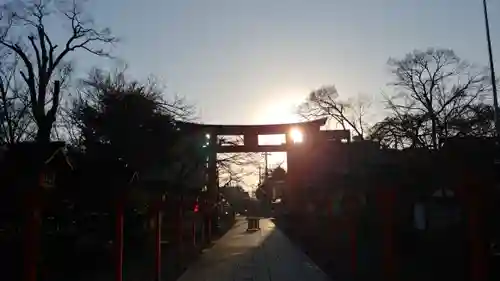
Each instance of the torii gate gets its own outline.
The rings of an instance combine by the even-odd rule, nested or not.
[[[287,190],[284,194],[287,207],[292,213],[301,211],[299,201],[302,186],[300,180],[307,165],[308,155],[316,142],[322,140],[350,140],[350,131],[344,130],[320,131],[320,127],[325,125],[327,118],[297,123],[262,125],[225,125],[203,124],[188,122],[177,122],[176,124],[180,130],[198,139],[206,141],[207,152],[206,179],[207,200],[210,207],[204,208],[205,216],[208,220],[207,226],[211,227],[215,209],[212,208],[218,199],[218,190],[217,153],[275,152],[287,152]],[[258,135],[286,135],[286,143],[275,145],[258,145]],[[243,144],[226,146],[219,143],[219,136],[243,136]],[[157,231],[156,276],[159,281],[161,272],[160,242],[161,232]],[[299,130],[302,135],[302,142],[294,143],[292,137],[293,130]],[[210,228],[208,228],[208,240],[210,240]]]
[[[209,148],[207,171],[207,187],[208,195],[212,202],[216,201],[218,188],[216,160],[217,153],[235,153],[258,152],[287,152],[288,177],[287,178],[288,190],[285,194],[290,210],[296,210],[296,196],[294,196],[298,187],[297,175],[300,175],[300,169],[305,166],[304,157],[317,139],[320,132],[320,127],[325,125],[327,118],[323,118],[310,121],[295,123],[263,125],[226,125],[204,124],[185,122],[179,122],[178,125],[182,130],[186,130],[200,135],[200,137],[207,136],[207,144]],[[275,145],[259,145],[258,140],[258,135],[286,135],[286,143]],[[243,136],[243,144],[231,146],[223,145],[217,142],[219,136]],[[334,131],[328,131],[332,137],[343,139],[349,139],[349,131],[339,130]],[[291,134],[293,130],[298,130],[303,134],[303,139],[301,143],[294,143]]]

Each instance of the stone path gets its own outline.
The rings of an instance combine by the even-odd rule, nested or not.
[[[304,281],[325,281],[329,279],[311,260],[289,241],[287,237],[268,219],[261,219],[260,224],[261,230],[250,233],[246,231],[246,220],[239,218],[234,227],[211,248],[205,251],[199,258],[177,281]]]

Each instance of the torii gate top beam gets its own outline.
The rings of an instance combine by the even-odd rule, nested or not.
[[[217,135],[246,135],[250,134],[259,135],[288,134],[292,128],[306,129],[304,131],[315,130],[319,131],[320,127],[326,125],[327,118],[318,119],[310,121],[294,123],[277,124],[259,125],[228,125],[208,124],[204,124],[188,122],[178,122],[177,124],[182,128],[190,130],[198,130]]]
[[[181,130],[185,130],[193,132],[198,132],[210,135],[212,140],[216,140],[218,136],[234,136],[243,135],[243,145],[232,145],[228,146],[214,143],[217,152],[222,153],[249,152],[272,152],[287,151],[289,146],[292,144],[290,134],[292,129],[298,129],[303,133],[306,143],[309,136],[311,141],[319,131],[321,126],[325,125],[327,118],[320,119],[296,123],[261,125],[226,125],[204,124],[185,122],[178,122],[177,124]],[[277,134],[286,135],[286,143],[277,145],[258,145],[258,135],[279,135]]]

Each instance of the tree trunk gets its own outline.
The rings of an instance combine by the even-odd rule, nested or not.
[[[52,128],[55,121],[59,105],[60,89],[60,81],[56,80],[54,83],[54,86],[52,106],[48,112],[45,112],[45,93],[46,89],[40,90],[38,97],[42,99],[43,103],[37,103],[33,109],[33,113],[35,117],[38,128],[36,139],[36,143],[49,143],[50,141]]]
[[[431,122],[432,127],[431,130],[432,146],[434,150],[436,150],[438,149],[437,134],[437,121],[435,115],[434,117],[433,115]],[[434,115],[434,113],[432,114]]]
[[[46,119],[48,118],[44,118],[43,120],[39,122],[38,127],[36,138],[36,142],[39,143],[48,143],[50,142],[50,138],[53,122],[49,122],[51,121]]]

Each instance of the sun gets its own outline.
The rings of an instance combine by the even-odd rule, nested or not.
[[[299,129],[295,128],[294,128],[290,130],[290,134],[291,140],[295,143],[301,143],[303,140],[303,134]]]

